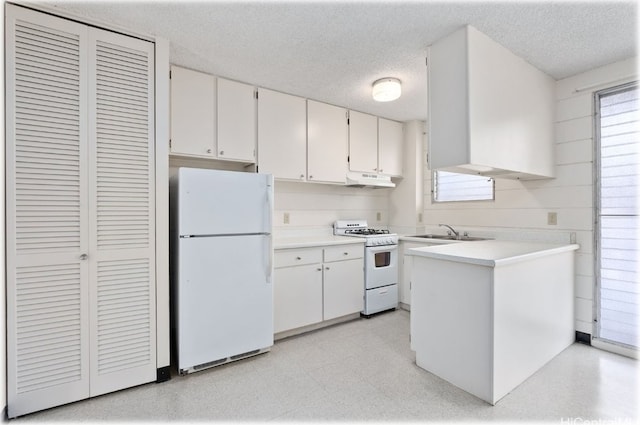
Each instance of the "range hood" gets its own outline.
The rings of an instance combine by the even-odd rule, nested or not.
[[[357,187],[391,188],[396,186],[391,180],[390,176],[378,174],[365,173],[353,172],[348,172],[346,178],[346,186]]]

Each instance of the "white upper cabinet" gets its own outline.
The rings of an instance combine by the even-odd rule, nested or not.
[[[554,177],[554,80],[471,26],[466,26],[430,46],[428,56],[429,148],[430,168],[465,173],[486,175],[496,177],[529,179]]]
[[[171,65],[171,154],[201,156],[215,158],[215,119],[216,97],[215,90],[216,84],[214,76],[199,72]]]
[[[402,123],[355,111],[349,111],[349,171],[375,173],[397,176],[402,176],[402,157],[403,135]]]
[[[349,170],[354,171],[373,173],[378,171],[378,118],[375,116],[355,111],[349,111]]]
[[[306,119],[306,100],[303,98],[261,88],[258,97],[258,168],[260,172],[273,174],[274,178],[292,180],[306,180],[306,169],[307,153],[306,138],[307,134]]]
[[[257,112],[254,86],[224,79],[218,77],[217,94],[217,159],[225,159],[243,162],[255,162],[256,156],[256,132]]]
[[[348,147],[347,109],[307,99],[308,115],[308,181],[339,183],[344,184],[346,180]]]
[[[403,172],[403,127],[402,123],[382,118],[378,118],[378,173],[394,176],[401,176]]]

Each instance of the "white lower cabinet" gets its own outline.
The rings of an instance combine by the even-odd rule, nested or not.
[[[308,325],[322,321],[323,310],[322,301],[322,271],[321,264],[279,268],[275,270],[274,301],[274,329],[275,333]]]
[[[363,254],[364,250],[361,245],[350,245],[324,248],[323,295],[324,293],[323,319],[327,320],[362,311],[363,307],[364,283],[364,265]]]
[[[400,248],[400,257],[402,261],[402,265],[399,269],[399,279],[398,298],[399,302],[409,307],[411,303],[411,278],[413,263],[413,256],[407,255],[408,249],[424,247],[435,245],[430,243],[424,243],[405,241],[401,241]]]
[[[363,309],[364,277],[363,248],[361,244],[297,249],[282,249],[276,251],[274,262],[274,330],[276,334],[359,312]]]

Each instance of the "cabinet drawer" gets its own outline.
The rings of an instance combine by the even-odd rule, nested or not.
[[[322,263],[322,249],[316,248],[309,248],[307,249],[288,249],[275,251],[274,256],[274,268],[294,266],[317,263]]]
[[[363,245],[359,244],[353,244],[349,245],[333,246],[324,249],[324,262],[329,262],[362,258],[364,255],[364,249]]]

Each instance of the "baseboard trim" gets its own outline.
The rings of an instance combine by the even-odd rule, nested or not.
[[[588,344],[586,345],[591,345],[591,335],[587,333],[578,331],[575,331],[575,341],[581,343]]]
[[[157,377],[156,382],[159,383],[167,381],[171,379],[170,366],[164,366],[166,367],[157,368]]]
[[[597,338],[592,338],[591,344],[593,347],[631,358],[635,359],[639,359],[639,355],[638,350],[633,348],[625,347],[608,342],[602,340]]]

